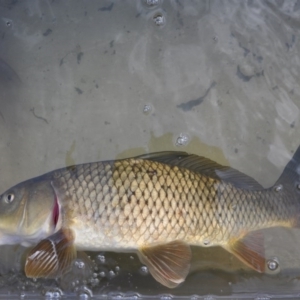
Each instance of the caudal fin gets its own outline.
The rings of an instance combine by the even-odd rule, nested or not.
[[[294,188],[296,188],[300,187],[300,145],[292,157],[292,158],[286,166],[281,175],[275,184],[275,186],[278,185],[289,186],[290,188],[291,184]]]

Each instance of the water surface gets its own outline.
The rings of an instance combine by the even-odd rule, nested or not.
[[[300,1],[178,1],[70,1],[22,1],[0,0],[0,192],[21,181],[70,164],[125,157],[154,151],[169,150],[181,150],[202,155],[231,166],[253,177],[266,187],[273,184],[300,143],[299,117],[300,73],[299,49]],[[58,296],[63,292],[67,295],[164,295],[165,299],[171,299],[168,295],[205,297],[210,300],[218,296],[254,299],[266,299],[272,295],[285,295],[296,296],[300,294],[300,234],[298,229],[270,229],[265,232],[267,258],[278,260],[280,266],[267,274],[258,274],[248,269],[228,253],[219,248],[193,249],[193,267],[185,283],[177,289],[169,290],[156,283],[141,265],[136,254],[88,253],[94,262],[90,262],[84,255],[74,263],[74,270],[60,281],[26,279],[22,272],[22,247],[2,247],[0,294]]]

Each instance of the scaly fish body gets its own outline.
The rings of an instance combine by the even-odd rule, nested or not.
[[[236,188],[231,184],[196,173],[190,170],[142,159],[128,159],[114,162],[84,164],[73,168],[55,172],[51,180],[59,199],[69,216],[63,221],[66,227],[73,229],[76,234],[75,241],[76,246],[81,249],[92,250],[107,249],[112,250],[133,249],[152,244],[180,240],[192,245],[203,246],[221,245],[227,242],[231,237],[238,237],[249,231],[275,226],[291,226],[295,218],[295,208],[299,206],[294,197],[282,199],[282,195],[273,189],[250,191]]]
[[[203,246],[222,246],[257,271],[263,272],[265,263],[263,248],[263,241],[260,229],[277,226],[298,227],[300,210],[298,176],[297,170],[300,159],[299,148],[274,187],[265,190],[253,179],[231,168],[222,166],[202,157],[174,152],[166,152],[120,160],[84,164],[57,170],[20,184],[10,189],[1,196],[0,207],[0,243],[9,243],[36,244],[28,256],[25,268],[26,275],[30,277],[56,277],[66,272],[76,255],[76,250],[86,250],[137,251],[142,262],[146,264],[156,280],[171,288],[184,281],[188,273],[191,255],[190,245]]]

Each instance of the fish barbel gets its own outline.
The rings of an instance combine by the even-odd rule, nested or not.
[[[252,178],[232,168],[220,165],[206,158],[182,152],[164,152],[149,154],[127,159],[81,164],[53,171],[18,184],[1,195],[0,202],[0,244],[20,244],[33,247],[28,254],[25,265],[26,276],[36,278],[41,277],[56,278],[67,272],[76,256],[76,250],[131,252],[136,252],[156,280],[169,288],[175,287],[184,281],[189,272],[191,256],[190,245],[201,246],[221,246],[258,272],[265,272],[264,240],[260,229],[278,226],[299,227],[300,200],[299,202],[300,185],[299,176],[300,146],[273,187],[265,189]]]

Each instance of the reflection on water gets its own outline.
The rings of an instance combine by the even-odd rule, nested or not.
[[[21,181],[60,167],[71,164],[131,156],[153,151],[172,150],[185,151],[208,157],[223,164],[228,164],[253,177],[266,187],[272,185],[300,143],[299,117],[300,73],[299,50],[300,2],[295,0],[285,1],[147,1],[24,1],[0,0],[0,169],[1,173],[0,192]],[[15,246],[2,246],[0,266],[0,293],[24,296],[41,294],[53,298],[75,293],[85,299],[93,295],[108,294],[117,296],[160,295],[165,299],[170,299],[170,295],[185,296],[197,295],[211,299],[220,296],[268,299],[268,295],[299,295],[300,257],[300,234],[298,229],[275,229],[264,230],[267,262],[267,274],[259,274],[247,268],[239,261],[221,248],[193,248],[192,269],[186,281],[178,288],[170,290],[157,283],[139,261],[135,254],[105,253],[80,254],[69,274],[58,280],[31,280],[22,275],[24,248]]]

